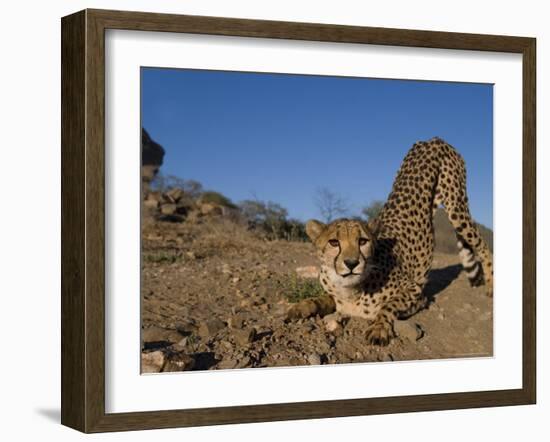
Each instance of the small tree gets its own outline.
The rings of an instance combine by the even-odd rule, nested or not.
[[[200,197],[200,201],[203,203],[210,203],[231,208],[235,208],[237,207],[229,198],[222,194],[218,192],[214,191],[203,191]]]
[[[344,216],[349,210],[347,202],[345,199],[328,189],[328,188],[323,187],[317,189],[315,197],[315,203],[324,221],[328,223],[339,216]]]
[[[381,211],[384,205],[384,202],[379,200],[374,200],[367,206],[363,208],[361,212],[363,216],[364,216],[369,220],[376,218]]]
[[[196,199],[203,193],[203,187],[201,183],[195,180],[187,180],[174,175],[165,176],[161,173],[158,173],[152,181],[151,184],[151,189],[158,191],[163,193],[175,188],[182,189],[187,194],[194,199]]]
[[[288,212],[285,208],[278,204],[270,201],[266,202],[258,200],[244,200],[239,205],[241,211],[249,223],[255,228],[259,227],[266,231],[271,238],[274,239],[282,237],[287,223],[286,217],[288,216]]]

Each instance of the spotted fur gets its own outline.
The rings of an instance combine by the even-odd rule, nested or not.
[[[387,201],[376,220],[366,223],[357,220],[339,219],[327,225],[315,220],[309,221],[306,226],[307,233],[315,245],[321,262],[320,281],[326,292],[326,299],[321,305],[332,306],[341,315],[362,317],[371,321],[366,340],[371,344],[386,345],[394,335],[393,324],[396,319],[410,316],[425,306],[427,302],[423,292],[432,263],[434,248],[433,218],[436,209],[443,205],[457,236],[460,258],[472,286],[486,284],[488,295],[492,296],[492,256],[469,212],[466,190],[466,172],[463,159],[454,148],[439,138],[434,138],[428,141],[416,143],[407,154],[398,173]],[[298,304],[290,309],[289,317],[303,317],[319,313],[310,303],[307,312]]]

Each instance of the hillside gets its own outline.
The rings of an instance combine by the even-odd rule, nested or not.
[[[486,297],[482,288],[470,288],[456,255],[437,252],[426,292],[432,300],[428,309],[397,325],[400,336],[386,348],[370,347],[363,342],[367,322],[353,318],[342,328],[329,333],[323,319],[316,318],[290,323],[284,322],[284,315],[291,302],[318,291],[316,280],[297,277],[297,271],[302,275],[314,274],[316,259],[313,246],[307,242],[267,239],[243,225],[207,210],[208,215],[192,215],[183,222],[168,222],[149,217],[143,222],[142,283],[143,371],[148,372],[278,366],[484,356],[492,355],[492,299]]]

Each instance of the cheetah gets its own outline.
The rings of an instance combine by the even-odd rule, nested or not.
[[[428,141],[415,143],[404,158],[387,201],[378,216],[368,222],[352,219],[340,219],[327,224],[312,219],[306,223],[306,232],[316,248],[321,264],[319,279],[325,293],[322,297],[302,301],[289,309],[287,313],[288,320],[335,312],[343,317],[361,317],[370,321],[366,337],[368,344],[386,346],[395,335],[393,327],[395,319],[405,319],[427,306],[427,299],[423,292],[432,263],[434,248],[433,218],[437,208],[443,206],[455,231],[461,262],[472,286],[485,284],[488,296],[492,296],[493,276],[492,255],[470,214],[466,189],[466,171],[464,161],[460,155],[451,145],[437,137]]]

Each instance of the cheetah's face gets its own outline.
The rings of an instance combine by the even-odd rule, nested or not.
[[[333,286],[340,287],[352,287],[361,283],[366,275],[374,252],[375,238],[377,227],[376,222],[365,223],[357,220],[339,219],[326,225],[316,220],[310,220],[306,225],[306,232],[316,247],[321,261],[321,265],[325,275],[329,278]]]

